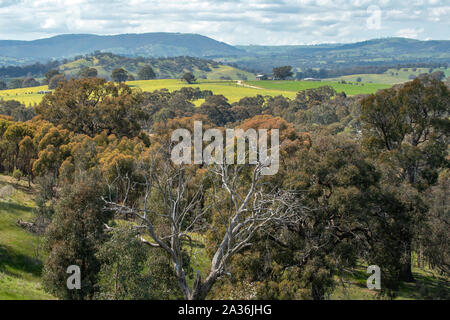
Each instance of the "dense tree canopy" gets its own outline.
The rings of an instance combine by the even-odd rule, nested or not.
[[[46,230],[48,255],[44,270],[44,287],[57,297],[75,299],[213,299],[218,298],[259,299],[328,299],[340,285],[340,279],[347,277],[360,265],[379,265],[382,269],[382,288],[379,294],[393,299],[414,264],[422,268],[426,265],[448,277],[448,133],[449,91],[445,84],[431,77],[418,77],[413,81],[372,95],[349,97],[326,86],[299,92],[295,98],[254,96],[231,103],[223,96],[190,87],[171,92],[164,89],[147,93],[98,78],[73,79],[62,83],[36,107],[36,113],[15,101],[0,101],[0,172],[28,178],[30,186],[38,184],[37,212],[46,216],[50,224]],[[174,129],[193,130],[194,121],[203,121],[203,131],[212,128],[219,132],[229,129],[279,129],[280,147],[280,164],[278,173],[272,176],[261,176],[262,164],[197,164],[177,165],[170,160],[176,143],[170,139]],[[82,268],[82,291],[69,291],[65,285],[67,266],[76,264]],[[193,101],[205,98],[204,104],[196,108]],[[436,292],[436,297],[445,298],[445,294]]]
[[[136,107],[142,99],[140,93],[135,93],[127,86],[122,84],[118,85],[107,82],[103,79],[92,79],[71,80],[56,89],[55,92],[44,97],[43,101],[37,106],[36,111],[42,118],[56,125],[60,125],[64,128],[77,133],[83,133],[92,136],[100,133],[105,130],[110,134],[114,133],[120,136],[133,136],[141,129],[138,121],[142,116],[142,112]]]

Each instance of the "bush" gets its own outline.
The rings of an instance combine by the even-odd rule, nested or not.
[[[13,178],[17,179],[19,182],[20,180],[23,176],[23,174],[20,170],[16,168],[13,172]]]

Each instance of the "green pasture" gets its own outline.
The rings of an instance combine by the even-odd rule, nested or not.
[[[406,82],[411,81],[410,76],[417,76],[424,73],[429,73],[430,69],[428,68],[402,68],[398,69],[390,69],[386,72],[381,74],[361,74],[344,76],[328,79],[334,81],[339,81],[356,82],[358,78],[361,78],[361,82],[366,84],[397,84]],[[450,77],[450,68],[437,68],[432,71],[437,71],[439,70],[445,73],[446,77]]]
[[[261,81],[247,81],[246,84],[266,89],[275,90],[281,90],[295,92],[313,88],[317,88],[323,86],[330,86],[334,88],[337,92],[344,92],[348,95],[368,94],[375,93],[379,90],[384,89],[391,87],[392,86],[388,84],[362,83],[349,83],[345,84],[339,83],[335,81],[284,81],[286,80],[270,81],[265,80]]]

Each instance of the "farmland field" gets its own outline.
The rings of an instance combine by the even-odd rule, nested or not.
[[[337,92],[344,92],[348,95],[367,94],[375,93],[379,90],[384,89],[391,87],[391,85],[387,84],[361,83],[363,84],[352,83],[350,84],[342,84],[335,81],[247,81],[247,85],[255,86],[267,89],[291,91],[296,92],[312,88],[317,88],[323,86],[330,86],[334,88]]]
[[[144,91],[152,91],[166,88],[170,91],[178,90],[183,87],[198,87],[202,90],[211,90],[214,94],[223,95],[228,98],[230,102],[237,102],[243,97],[260,95],[267,96],[273,96],[282,95],[289,98],[294,98],[297,92],[303,90],[327,85],[331,86],[339,92],[344,92],[348,95],[365,94],[374,93],[377,91],[391,86],[387,84],[363,83],[365,84],[342,84],[331,81],[312,82],[308,81],[246,81],[244,85],[258,87],[256,88],[246,87],[238,85],[236,81],[216,81],[200,80],[196,83],[192,84],[188,84],[180,80],[168,79],[166,80],[154,80],[132,81],[126,83],[134,88],[139,88]],[[28,106],[39,103],[44,95],[37,92],[48,90],[46,85],[37,87],[6,90],[0,91],[0,99],[7,100],[16,100],[21,102]],[[200,100],[196,102],[197,105],[203,101]]]
[[[20,88],[21,89],[1,90],[0,93],[0,100],[15,100],[19,101],[25,105],[28,106],[39,103],[44,95],[42,94],[38,94],[39,91],[44,91],[48,90],[48,86],[38,86],[40,87]]]
[[[166,88],[170,91],[178,90],[183,87],[191,87],[195,88],[198,87],[202,90],[211,90],[214,94],[223,95],[231,102],[235,102],[246,96],[267,95],[273,96],[282,95],[291,98],[295,97],[296,93],[281,89],[257,89],[240,86],[234,81],[199,81],[193,84],[188,84],[179,80],[149,80],[147,81],[137,81],[127,82],[130,86],[139,88],[145,91],[152,91]]]

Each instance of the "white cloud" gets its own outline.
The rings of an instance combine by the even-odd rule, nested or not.
[[[154,32],[177,32],[198,33],[234,44],[298,44],[328,42],[349,42],[379,37],[404,36],[425,39],[450,39],[450,7],[447,0],[411,0],[407,2],[402,0],[220,0],[132,0],[128,1],[114,0],[0,0],[0,39],[32,39],[64,33],[85,33],[108,34]],[[380,8],[379,25],[377,20],[370,20],[374,11],[368,8]]]
[[[42,28],[44,29],[48,29],[52,28],[56,26],[56,24],[55,20],[51,18],[47,18],[41,25]]]
[[[419,36],[424,30],[423,28],[418,29],[410,28],[405,28],[407,29],[402,29],[397,31],[396,35],[400,37],[410,38],[417,39]]]

